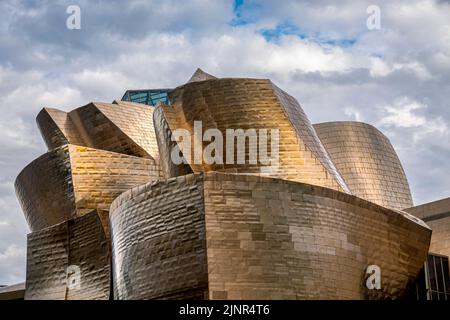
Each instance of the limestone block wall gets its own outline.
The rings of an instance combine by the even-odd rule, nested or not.
[[[450,198],[446,198],[444,199],[405,209],[405,211],[425,221],[433,230],[430,246],[430,252],[443,255],[450,257]]]

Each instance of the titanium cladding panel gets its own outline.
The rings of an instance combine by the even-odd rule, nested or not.
[[[353,196],[330,189],[301,183],[249,175],[211,173],[193,174],[137,187],[118,197],[112,204],[110,213],[113,243],[113,262],[116,299],[181,298],[200,297],[202,292],[209,299],[394,299],[403,297],[422,267],[428,251],[431,231],[423,222],[403,212],[390,210]],[[382,289],[376,293],[369,293],[365,285],[365,274],[367,266],[373,264],[380,266],[382,271]]]
[[[155,165],[152,159],[140,158],[123,154],[72,145],[67,145],[48,152],[34,161],[21,172],[16,180],[15,185],[16,192],[31,231],[36,231],[84,214],[95,209],[108,211],[111,203],[119,194],[135,186],[151,181],[159,179],[160,175],[159,165]]]
[[[254,164],[224,164],[190,163],[193,172],[216,171],[235,173],[249,173],[275,177],[319,185],[347,192],[347,187],[332,163],[305,114],[295,99],[273,85],[270,80],[250,79],[227,79],[213,79],[197,82],[188,83],[173,90],[170,94],[171,106],[160,105],[168,125],[172,132],[178,129],[185,129],[190,131],[193,151],[195,140],[202,138],[194,135],[194,121],[201,121],[203,129],[219,129],[224,138],[224,146],[226,142],[226,129],[234,129],[279,130],[279,165],[276,169],[260,163]],[[248,160],[250,150],[255,150],[257,146],[249,143],[245,151]],[[170,146],[170,141],[163,141],[160,145]],[[159,121],[155,121],[155,127],[165,123]],[[164,127],[156,127],[157,132],[163,131]],[[224,159],[226,159],[226,150],[224,150]],[[209,144],[205,141],[204,148]],[[238,152],[235,146],[234,153]]]
[[[126,192],[116,199],[111,206],[110,217],[114,255],[113,260],[115,299],[204,299],[207,295],[208,285],[203,199],[203,188],[201,176],[188,175],[161,182],[149,183]]]
[[[95,211],[85,215],[30,234],[28,236],[26,288],[25,300],[44,300],[48,299],[58,300],[105,299],[109,299],[110,285],[110,249],[109,240],[105,235],[101,222]],[[79,277],[72,287],[67,281],[73,276],[70,272],[78,267]]]
[[[323,144],[327,150],[331,159],[344,179],[352,194],[386,207],[400,210],[411,207],[413,204],[408,182],[399,158],[387,137],[374,127],[365,123],[353,122],[332,122],[328,123],[315,124],[314,127]]]

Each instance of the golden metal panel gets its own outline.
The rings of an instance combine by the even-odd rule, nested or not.
[[[43,108],[39,113],[36,119],[37,124],[43,138],[49,150],[71,143],[79,145],[85,145],[84,141],[82,140],[67,113],[53,108]]]
[[[47,145],[50,150],[69,143],[99,149],[154,159],[157,164],[159,162],[158,149],[152,120],[153,108],[143,105],[131,103],[124,103],[116,101],[112,104],[106,103],[91,103],[67,113],[54,109],[46,108],[41,111],[37,118],[38,126]]]
[[[199,68],[198,68],[191,77],[188,81],[188,83],[195,82],[203,81],[212,79],[216,79],[216,77],[205,72]]]
[[[118,197],[112,204],[110,213],[113,243],[114,278],[118,299],[190,298],[193,289],[207,290],[207,299],[393,299],[402,298],[420,271],[428,251],[431,231],[422,221],[406,213],[385,208],[348,194],[314,185],[252,175],[239,175],[211,172],[189,175],[136,187]],[[377,264],[382,269],[382,288],[378,291],[369,291],[365,286],[365,274],[367,265]],[[203,285],[206,260],[208,276],[207,286]],[[180,287],[187,288],[185,297]],[[174,296],[174,286],[179,289]]]
[[[177,143],[174,138],[166,119],[163,111],[161,107],[157,107],[153,113],[153,117],[154,127],[158,129],[158,133],[156,137],[157,142],[159,150],[160,165],[163,175],[166,179],[173,177],[182,176],[193,172],[188,164],[173,165],[171,157],[171,151],[175,148]]]
[[[135,141],[130,138],[123,130],[124,126],[119,127],[116,122],[120,122],[123,116],[125,116],[127,108],[124,108],[119,105],[96,103],[90,103],[90,104],[74,110],[69,113],[70,118],[75,125],[80,135],[86,143],[86,146],[98,149],[106,150],[131,155],[150,158],[150,156],[144,148]],[[130,118],[130,126],[127,127],[132,129],[133,120],[139,115],[144,116],[145,112],[147,108],[141,108],[143,112]],[[106,111],[113,119],[109,118],[103,111]],[[115,108],[116,110],[110,110]]]
[[[105,235],[99,218],[95,211],[85,215],[30,234],[28,236],[27,269],[25,300],[43,299],[62,300],[76,300],[109,299],[110,289],[110,249],[109,240]],[[80,271],[79,286],[72,286],[68,284],[68,276],[67,271],[69,266],[77,266]]]
[[[193,172],[210,171],[216,171],[259,174],[324,186],[339,190],[347,191],[347,188],[332,164],[314,132],[311,125],[298,104],[294,99],[273,86],[271,80],[249,79],[215,79],[189,83],[177,88],[169,93],[171,106],[158,106],[163,110],[165,119],[173,133],[174,129],[185,129],[194,134],[194,121],[202,121],[203,130],[214,128],[220,130],[225,138],[226,129],[268,129],[278,129],[280,134],[279,153],[280,164],[276,171],[265,172],[263,164],[215,164],[209,165],[204,162],[200,164],[190,163]],[[164,129],[155,127],[158,132]],[[156,127],[161,122],[155,122]],[[249,147],[246,151],[247,159]]]
[[[108,211],[111,203],[119,194],[133,187],[149,181],[157,180],[160,176],[159,166],[151,159],[140,158],[118,153],[71,145],[66,145],[49,152],[34,161],[21,171],[15,183],[16,192],[31,231],[36,231],[78,216],[96,209]]]
[[[408,182],[399,158],[387,137],[374,127],[365,123],[353,122],[330,122],[313,125],[316,131],[341,175],[344,179],[352,194],[384,206],[399,210],[413,206],[413,204]]]
[[[38,126],[50,151],[34,161],[20,173],[15,183],[16,191],[32,233],[28,237],[26,299],[109,299],[111,278],[110,261],[112,244],[114,297],[119,299],[396,299],[404,297],[423,264],[430,244],[431,231],[424,222],[404,212],[393,210],[413,206],[404,170],[389,140],[375,128],[365,124],[349,122],[326,123],[312,126],[297,100],[265,79],[218,79],[198,69],[187,83],[169,92],[171,107],[161,104],[155,108],[130,102],[92,103],[67,113],[46,107],[37,116]],[[175,166],[169,156],[176,142],[172,141],[174,129],[187,129],[193,135],[194,121],[202,121],[203,131],[214,128],[225,134],[226,129],[279,129],[279,167],[270,171],[262,164],[195,164]],[[448,254],[450,222],[446,212],[435,213],[442,205],[431,205],[407,210],[427,219],[437,233],[431,238],[433,252]],[[370,290],[365,287],[366,267],[373,264],[382,268],[382,290]],[[67,268],[74,265],[80,268],[82,277],[81,288],[68,287]],[[246,159],[254,146],[246,143]]]
[[[207,264],[206,257],[202,181],[201,177],[192,175],[187,178],[183,176],[156,183],[149,183],[125,192],[112,203],[110,212],[111,230],[113,245],[113,280],[116,299],[203,299],[207,292]]]

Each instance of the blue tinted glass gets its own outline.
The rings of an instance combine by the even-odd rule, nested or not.
[[[156,106],[159,101],[160,101],[170,106],[170,102],[168,96],[168,90],[143,90],[141,91],[127,91],[121,100],[128,101],[145,104],[149,105]]]

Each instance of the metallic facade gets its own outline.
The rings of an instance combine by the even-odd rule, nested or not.
[[[273,85],[270,80],[250,79],[230,79],[213,79],[191,82],[174,89],[169,95],[171,102],[171,106],[158,105],[163,112],[168,125],[172,131],[179,128],[187,130],[192,133],[192,141],[194,141],[194,121],[202,121],[203,130],[212,129],[219,129],[225,137],[226,129],[269,129],[277,128],[279,132],[279,168],[274,172],[265,173],[264,166],[248,164],[244,165],[236,164],[190,164],[193,172],[212,171],[243,173],[252,173],[260,175],[264,175],[329,187],[338,190],[348,192],[348,188],[337,171],[314,131],[311,124],[298,103],[291,97]],[[164,128],[155,127],[158,132]]]
[[[95,211],[81,217],[75,218],[45,229],[28,234],[27,269],[25,299],[30,300],[40,299],[63,300],[98,299],[108,299],[110,292],[110,242],[106,236],[100,220]],[[82,277],[73,284],[68,282],[75,276],[68,273],[70,266],[77,266]]]
[[[108,210],[111,203],[118,195],[130,188],[146,182],[159,179],[160,175],[159,167],[150,159],[140,158],[119,153],[72,145],[65,145],[49,152],[34,161],[21,172],[15,182],[16,192],[26,218],[31,230],[36,231],[84,214],[95,209]]]
[[[352,194],[384,206],[400,210],[411,207],[413,204],[408,182],[402,166],[398,157],[388,138],[373,126],[364,123],[354,122],[331,122],[313,125],[315,129],[332,160],[341,174]]]
[[[26,299],[367,299],[398,299],[406,297],[424,262],[430,245],[431,229],[420,219],[399,209],[412,206],[408,184],[399,160],[387,138],[370,126],[356,123],[313,126],[296,100],[266,79],[217,78],[198,69],[187,83],[167,92],[167,99],[145,105],[128,101],[115,101],[111,103],[90,103],[69,113],[46,107],[38,114],[37,123],[49,150],[20,173],[15,183],[16,191],[31,230],[28,240]],[[179,144],[175,135],[177,129],[189,130],[192,137],[196,121],[202,121],[203,131],[214,128],[223,133],[228,129],[279,129],[279,166],[269,171],[266,165],[247,162],[243,164],[173,163],[171,153]],[[369,290],[365,284],[369,264],[382,268],[381,289]],[[80,271],[80,285],[74,288],[71,283],[73,268]],[[246,153],[256,147],[248,141]]]
[[[407,213],[391,210],[347,194],[318,186],[264,177],[209,172],[204,174],[193,174],[137,187],[119,196],[112,205],[110,215],[113,238],[113,263],[116,299],[140,299],[186,297],[204,297],[212,299],[384,299],[401,297],[414,282],[427,255],[431,230],[421,221]],[[364,281],[366,266],[376,264],[383,270],[382,289],[375,294],[366,289]]]

